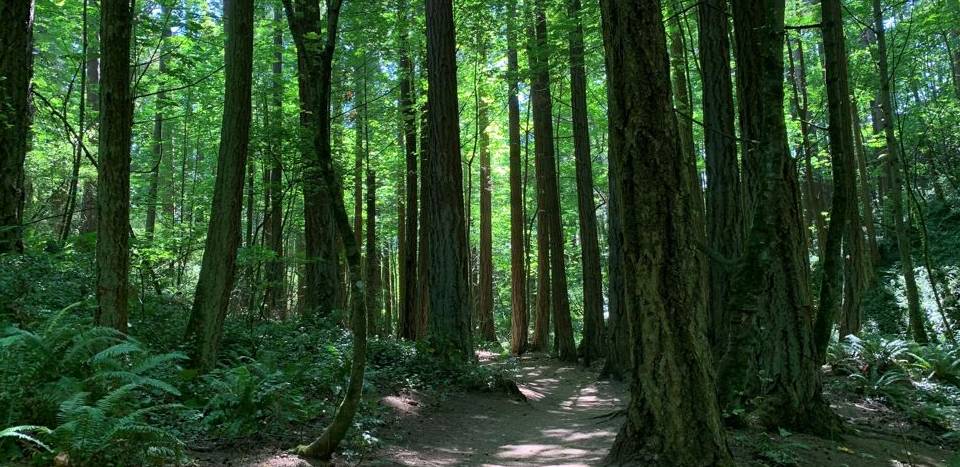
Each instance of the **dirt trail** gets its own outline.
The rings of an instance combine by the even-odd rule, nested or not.
[[[396,440],[361,464],[368,465],[441,466],[456,465],[499,466],[580,466],[597,465],[608,452],[623,418],[604,417],[624,406],[626,394],[624,385],[607,381],[598,381],[595,373],[574,365],[543,358],[530,357],[519,361],[519,374],[515,383],[528,400],[521,403],[505,393],[472,393],[452,396],[421,414],[401,418],[391,431]],[[391,404],[403,412],[402,401],[393,400]]]

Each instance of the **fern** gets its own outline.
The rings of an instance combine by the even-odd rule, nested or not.
[[[11,438],[26,441],[40,447],[49,452],[52,451],[47,445],[36,438],[28,434],[30,432],[36,432],[44,434],[48,434],[52,431],[47,428],[42,426],[26,425],[10,427],[0,431],[0,438]]]

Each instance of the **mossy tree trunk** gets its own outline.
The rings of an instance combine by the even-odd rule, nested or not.
[[[251,119],[251,102],[253,47],[253,23],[254,9],[253,0],[225,0],[224,8],[226,38],[225,57],[225,93],[220,146],[210,222],[208,226],[204,252],[186,337],[192,362],[200,370],[210,370],[215,366],[224,323],[235,281],[237,251],[240,243],[240,224],[244,172],[247,160]]]
[[[709,348],[704,332],[706,316],[705,302],[700,300],[704,263],[696,245],[696,210],[689,168],[685,163],[671,100],[670,78],[665,35],[659,1],[648,0],[602,0],[601,9],[609,88],[610,157],[618,160],[619,171],[610,175],[623,197],[618,208],[623,230],[623,270],[625,278],[623,312],[628,323],[632,358],[631,397],[626,419],[607,460],[621,465],[706,466],[733,464],[722,431]]]
[[[97,298],[98,306],[95,316],[96,323],[126,332],[129,307],[128,275],[129,271],[130,150],[133,119],[133,99],[130,80],[130,45],[133,19],[129,0],[103,0],[101,4],[101,93],[97,204]]]

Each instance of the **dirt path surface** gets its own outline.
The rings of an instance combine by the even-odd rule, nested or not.
[[[625,385],[597,379],[597,374],[580,367],[543,358],[532,357],[520,360],[516,384],[528,401],[522,402],[504,392],[455,394],[419,415],[413,409],[410,416],[402,417],[390,431],[393,439],[388,446],[364,460],[361,465],[442,466],[457,465],[494,466],[580,466],[597,465],[607,453],[622,422],[621,417],[605,417],[624,406],[626,399]],[[402,401],[395,400],[390,404],[403,413]]]

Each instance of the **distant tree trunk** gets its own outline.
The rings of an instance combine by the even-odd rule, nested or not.
[[[877,57],[880,79],[879,102],[882,115],[881,125],[884,133],[888,154],[886,165],[891,183],[889,196],[890,198],[902,271],[905,281],[906,296],[908,303],[908,317],[914,340],[921,344],[929,341],[926,331],[924,318],[920,306],[919,295],[911,253],[911,242],[909,226],[904,219],[903,199],[903,183],[902,179],[903,169],[899,145],[894,130],[894,121],[895,115],[893,110],[890,83],[894,76],[889,71],[884,19],[880,0],[872,0],[874,28],[877,41]]]
[[[853,101],[851,107],[855,144],[854,148],[857,159],[860,201],[870,254],[871,264],[877,264],[881,260],[877,240],[873,208],[874,193],[871,184],[871,174],[866,165],[866,149],[864,144],[857,102]],[[870,277],[875,276],[871,270]]]
[[[420,190],[420,203],[421,208],[420,223],[418,234],[418,255],[416,301],[416,339],[421,340],[427,337],[427,333],[429,310],[429,256],[428,229],[432,215],[426,208],[428,193],[424,190]],[[423,105],[421,114],[420,149],[420,181],[426,180],[430,151],[429,140],[430,129],[429,122],[429,101]]]
[[[367,224],[366,233],[366,269],[365,280],[367,287],[364,297],[357,297],[366,300],[367,318],[367,326],[368,336],[381,335],[380,320],[382,311],[381,294],[381,268],[376,233],[376,218],[377,214],[376,201],[376,177],[371,165],[368,154],[366,174],[366,209],[367,213],[366,220]]]
[[[407,50],[409,25],[406,1],[402,0],[398,6],[398,15],[400,19],[402,39],[399,52],[400,82],[400,103],[405,161],[405,221],[404,236],[400,240],[403,252],[398,265],[400,272],[400,280],[398,284],[399,300],[397,325],[399,337],[410,340],[417,339],[417,298],[418,270],[417,266],[418,254],[417,244],[418,232],[417,146],[415,101],[413,89],[414,72],[412,61]]]
[[[536,230],[537,256],[537,268],[534,327],[531,350],[543,352],[549,351],[551,314],[551,294],[549,233],[542,213],[543,199],[542,193],[539,189],[537,195]]]
[[[210,370],[216,363],[222,330],[235,279],[236,257],[239,242],[241,203],[251,121],[251,104],[254,0],[225,0],[224,11],[226,37],[225,58],[225,95],[220,147],[212,207],[201,267],[186,338],[193,364],[203,370]]]
[[[4,1],[0,8],[0,83],[0,160],[0,253],[23,251],[22,232],[22,215],[25,197],[24,182],[24,163],[30,140],[30,126],[32,118],[31,93],[31,84],[33,65],[33,45],[34,1],[30,0]],[[123,29],[123,25],[116,25],[117,29]],[[127,93],[121,96],[127,98]]]
[[[293,4],[289,5],[284,1],[287,17],[297,50],[300,117],[300,150],[304,165],[303,185],[304,195],[305,283],[303,313],[307,316],[325,316],[337,306],[341,291],[338,239],[338,229],[335,224],[333,207],[329,200],[340,194],[334,193],[321,176],[321,164],[330,151],[330,140],[319,137],[323,132],[322,126],[329,126],[328,108],[330,104],[330,95],[324,96],[319,85],[322,81],[322,75],[331,71],[318,52],[323,49],[320,31],[322,14],[316,1],[299,1],[295,2],[297,16],[290,16]]]
[[[580,345],[580,354],[588,366],[593,360],[604,356],[604,331],[602,279],[599,244],[597,232],[596,207],[594,203],[592,164],[586,94],[587,90],[580,0],[569,0],[567,7],[573,22],[569,35],[571,99],[574,147],[576,166],[579,222],[583,275],[583,335]]]
[[[496,342],[496,338],[494,318],[493,275],[492,204],[491,164],[487,128],[489,124],[488,104],[478,92],[478,118],[480,170],[479,186],[480,216],[480,228],[478,298],[478,315],[480,339],[487,342]],[[486,67],[487,58],[485,44],[481,44],[480,60],[483,67]],[[485,77],[486,73],[481,71],[481,75]]]
[[[511,214],[510,221],[511,245],[511,352],[515,355],[521,355],[527,350],[528,340],[527,276],[525,259],[526,255],[524,203],[525,199],[522,182],[522,168],[520,140],[520,114],[518,93],[519,68],[518,63],[516,21],[517,10],[515,2],[508,0],[507,29],[507,66],[508,104],[509,172]]]
[[[736,270],[730,297],[730,340],[720,365],[718,386],[721,406],[728,409],[759,397],[758,415],[762,424],[819,433],[831,433],[837,431],[837,421],[822,397],[822,389],[813,340],[813,319],[809,283],[809,270],[795,164],[789,153],[783,107],[769,103],[783,101],[784,0],[733,0],[736,43],[738,96],[745,147],[743,159],[745,192],[748,205],[745,211],[753,215],[743,255]]]
[[[814,168],[812,162],[813,155],[817,153],[815,139],[811,129],[804,54],[802,44],[802,40],[798,37],[796,49],[791,46],[792,42],[786,36],[789,62],[789,74],[793,93],[792,100],[794,113],[799,123],[801,132],[801,155],[804,166],[804,191],[802,199],[807,213],[807,221],[813,224],[818,255],[823,259],[826,240],[826,229],[823,212],[824,208],[822,194],[814,175]]]
[[[155,107],[153,131],[151,148],[152,156],[150,178],[147,197],[147,209],[145,227],[147,240],[152,241],[155,234],[157,218],[157,208],[160,203],[159,191],[161,183],[170,181],[161,179],[162,167],[166,166],[172,155],[166,153],[172,149],[167,144],[167,139],[163,136],[170,131],[165,131],[164,114],[167,97],[162,80],[154,103]],[[167,54],[164,45],[171,34],[168,22],[170,15],[169,8],[160,2],[162,29],[161,33],[158,63],[158,72],[161,77],[167,75]],[[166,171],[163,175],[170,176]],[[167,188],[163,188],[166,193]]]
[[[71,174],[69,184],[67,202],[62,217],[62,230],[58,232],[60,244],[65,243],[71,232],[76,209],[77,197],[79,185],[79,174],[81,165],[83,161],[84,139],[86,128],[87,73],[83,70],[80,74],[80,86],[78,112],[77,139],[74,150]],[[88,5],[88,0],[84,0],[82,8],[81,43],[81,55],[84,61],[85,69],[88,53],[89,22]]]
[[[367,62],[366,56],[362,56],[363,77],[357,72],[354,94],[354,113],[355,139],[354,180],[354,232],[357,238],[357,244],[362,252],[363,238],[363,211],[364,207],[363,188],[364,178],[363,174],[364,130],[364,109],[366,105],[366,97],[364,93],[366,86],[365,78]]]
[[[283,13],[279,5],[273,4],[274,42],[272,73],[272,113],[271,111],[273,137],[269,145],[270,169],[264,173],[269,173],[269,177],[264,177],[267,182],[268,205],[265,210],[267,218],[264,224],[264,243],[275,255],[266,265],[266,280],[265,303],[271,315],[284,319],[286,314],[285,269],[283,258],[284,254],[283,243],[283,219],[284,201],[282,181],[283,175],[282,159],[283,109],[283,30],[282,25]]]
[[[822,14],[822,26],[828,108],[829,134],[833,181],[833,194],[830,221],[824,250],[823,273],[820,288],[819,309],[816,316],[814,335],[818,364],[824,364],[833,328],[842,308],[844,314],[858,313],[862,290],[861,261],[865,254],[856,197],[856,162],[854,152],[852,114],[848,76],[847,57],[840,0],[821,0]]]
[[[956,0],[948,0],[947,5],[952,14],[953,20],[951,21],[952,27],[948,32],[948,37],[946,41],[948,50],[950,57],[953,82],[956,96],[960,100],[960,3]],[[950,38],[955,44],[953,49],[949,46]]]
[[[97,202],[98,220],[96,257],[97,263],[97,308],[94,323],[115,328],[123,332],[127,329],[128,310],[129,236],[130,149],[133,119],[133,98],[130,83],[130,44],[133,19],[129,0],[103,0],[101,4],[101,96]]]
[[[575,361],[577,357],[573,334],[570,312],[565,265],[564,244],[553,133],[552,108],[546,14],[543,0],[535,0],[534,5],[533,43],[531,49],[531,68],[532,74],[531,93],[534,121],[535,145],[538,169],[538,190],[542,195],[542,203],[539,207],[540,214],[543,218],[543,224],[548,233],[550,269],[550,297],[555,323],[557,350],[561,360]]]
[[[465,226],[459,134],[459,118],[457,92],[455,25],[451,0],[426,0],[426,13],[429,120],[429,155],[425,165],[424,190],[427,194],[424,208],[428,213],[427,236],[430,252],[428,256],[429,335],[437,355],[447,359],[473,360],[473,349],[467,264],[467,242]]]
[[[85,68],[86,80],[86,99],[91,115],[92,126],[96,128],[100,105],[99,93],[100,83],[99,75],[100,71],[100,43],[98,31],[94,28],[94,33],[88,35],[88,39]],[[87,234],[97,232],[96,185],[95,181],[85,180],[83,184],[82,209],[79,230],[80,234]],[[94,8],[97,4],[96,0],[90,0],[87,6],[88,10]],[[92,18],[88,18],[88,31],[91,27]]]
[[[732,271],[730,265],[742,255],[744,236],[744,225],[741,182],[734,123],[735,113],[730,65],[729,24],[726,0],[705,0],[698,5],[699,25],[699,41],[703,89],[703,110],[706,170],[707,174],[706,218],[707,246],[711,253],[708,257],[709,279],[708,309],[709,323],[707,331],[716,360],[721,357],[726,345],[728,333],[727,324],[729,320],[727,313]]]
[[[87,234],[96,232],[98,223],[96,193],[96,183],[92,181],[85,181],[83,185],[82,203],[82,211],[80,223],[80,234]]]
[[[628,317],[633,374],[627,416],[607,460],[620,465],[633,464],[683,466],[732,465],[732,461],[723,436],[707,342],[704,333],[706,314],[704,303],[698,298],[704,264],[696,246],[696,201],[691,195],[692,181],[680,147],[677,124],[672,108],[668,59],[660,3],[652,0],[601,0],[601,8],[609,87],[610,155],[622,170],[612,178],[623,196],[618,212],[623,222],[623,265],[625,278],[623,311]]]

